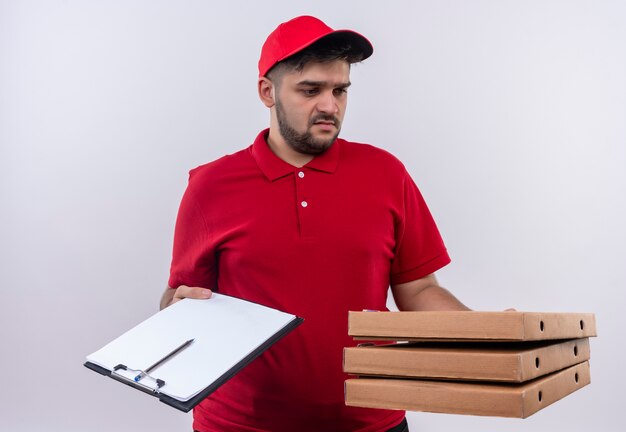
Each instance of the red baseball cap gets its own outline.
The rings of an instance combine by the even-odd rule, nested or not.
[[[320,40],[327,37],[331,37],[340,41],[350,42],[355,52],[361,54],[364,60],[373,54],[373,47],[369,40],[360,34],[351,30],[334,30],[317,18],[310,16],[299,16],[281,24],[268,36],[262,48],[258,64],[259,76],[265,76],[274,65]]]

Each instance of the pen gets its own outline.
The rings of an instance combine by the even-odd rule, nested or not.
[[[190,339],[185,342],[168,354],[149,367],[145,371],[141,371],[141,373],[135,376],[134,380],[136,383],[152,371],[175,356],[188,347],[193,343],[195,339]]]

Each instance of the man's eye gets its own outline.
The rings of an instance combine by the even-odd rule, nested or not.
[[[335,96],[340,96],[348,93],[346,88],[336,88],[338,89],[334,89],[334,92]]]
[[[302,91],[305,96],[313,96],[317,94],[318,93],[318,89],[303,89]]]

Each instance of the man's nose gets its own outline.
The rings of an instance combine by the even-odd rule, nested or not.
[[[336,97],[331,90],[327,92],[323,92],[320,96],[317,106],[318,111],[325,113],[332,114],[337,113],[339,109]]]

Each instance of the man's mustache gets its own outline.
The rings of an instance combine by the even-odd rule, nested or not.
[[[316,116],[315,116],[310,120],[309,125],[310,126],[311,126],[319,122],[332,122],[337,127],[340,123],[339,119],[332,115],[325,115],[321,114]]]

